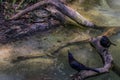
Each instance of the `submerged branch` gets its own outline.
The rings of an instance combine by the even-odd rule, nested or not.
[[[120,32],[120,28],[118,27],[112,27],[114,28],[110,28],[101,35],[110,36],[111,36],[116,34]]]

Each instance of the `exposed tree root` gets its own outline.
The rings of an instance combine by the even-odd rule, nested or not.
[[[10,20],[14,20],[19,18],[23,15],[29,12],[41,7],[42,6],[52,5],[53,6],[62,13],[70,18],[76,22],[80,25],[85,26],[83,27],[97,28],[97,26],[93,23],[88,20],[81,15],[79,13],[68,6],[67,6],[64,4],[59,0],[43,0],[39,2],[21,11],[15,15],[10,18]]]

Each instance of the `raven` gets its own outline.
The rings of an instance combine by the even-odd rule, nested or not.
[[[98,73],[100,72],[98,70],[87,67],[84,65],[80,63],[76,60],[74,58],[72,54],[68,51],[68,55],[69,65],[74,69],[79,72],[82,70],[91,70]]]
[[[112,45],[116,46],[116,44],[112,43],[108,38],[107,36],[102,36],[101,40],[100,41],[100,45],[104,47],[104,48],[108,48]]]

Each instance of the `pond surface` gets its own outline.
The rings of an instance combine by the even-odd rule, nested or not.
[[[120,22],[120,0],[91,0],[93,1],[89,0],[77,0],[79,1],[75,1],[72,5],[69,5],[76,10],[83,16],[94,23],[99,26],[106,27],[119,27],[120,25],[119,20]]]
[[[66,44],[67,42],[81,40],[81,41],[87,39],[91,37],[94,37],[101,34],[102,32],[102,30],[95,30],[89,29],[75,28],[71,26],[72,27],[63,27],[57,28],[53,30],[47,31],[41,34],[42,33],[37,33],[37,35],[30,37],[27,38],[23,40],[16,41],[9,44],[3,45],[0,46],[0,80],[70,80],[70,75],[76,73],[76,71],[71,68],[68,63],[68,56],[67,52],[69,49],[71,53],[72,52],[74,57],[80,62],[90,67],[102,67],[102,61],[100,57],[92,47],[87,43],[82,42],[78,44],[74,44],[63,48],[58,52],[54,54],[56,55],[50,54],[53,52],[59,47],[62,45]],[[120,60],[119,55],[120,57],[119,51],[120,51],[119,47],[120,39],[120,34],[119,34],[112,37],[111,36],[111,40],[117,43],[117,47],[112,46],[110,49],[111,53],[113,56],[115,62],[120,65],[119,59]],[[105,74],[95,77],[88,79],[89,80],[120,80],[120,77],[113,72],[111,70],[110,73]],[[16,56],[34,56],[34,58],[32,58],[20,61],[14,63],[10,62],[18,57]]]

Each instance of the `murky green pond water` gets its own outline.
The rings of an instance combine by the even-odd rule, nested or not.
[[[120,18],[120,0],[77,0],[79,1],[75,1],[72,5],[69,5],[72,7],[85,17],[94,23],[99,26],[108,27],[119,27],[120,23],[119,24]]]
[[[92,47],[87,43],[74,44],[66,47],[62,49],[58,52],[56,53],[55,57],[49,56],[48,55],[54,51],[59,47],[64,44],[68,42],[76,39],[77,40],[84,40],[90,37],[93,37],[98,35],[103,32],[102,31],[89,29],[84,29],[68,27],[63,27],[50,31],[48,31],[44,33],[39,33],[36,35],[28,38],[24,40],[22,40],[8,44],[0,46],[0,80],[70,80],[70,75],[74,73],[76,73],[76,71],[72,69],[71,68],[68,63],[67,50],[70,50],[73,54],[76,59],[80,62],[88,66],[93,67],[102,67],[102,61],[100,57]],[[111,53],[113,56],[115,62],[120,65],[119,59],[120,61],[119,54],[120,49],[119,47],[120,39],[119,41],[120,35],[120,34],[117,35],[112,37],[111,40],[115,41],[116,44],[117,42],[117,47],[113,47],[113,45],[110,49]],[[119,80],[120,78],[119,76],[114,73],[115,72],[110,71],[110,73],[105,74],[95,77],[88,79],[89,80]],[[29,59],[21,61],[19,61],[15,63],[11,63],[11,62],[14,58],[15,60],[17,56],[40,56],[38,57]]]
[[[27,39],[17,41],[9,44],[1,45],[0,46],[0,80],[70,80],[70,75],[77,72],[75,70],[71,69],[68,63],[67,51],[70,50],[78,61],[88,66],[93,67],[102,67],[102,61],[100,57],[92,47],[87,43],[74,44],[63,48],[52,57],[50,53],[54,52],[57,48],[71,41],[83,40],[100,35],[103,31],[88,29],[77,28],[70,26],[66,27],[62,27],[49,31],[42,33],[37,33],[37,35],[31,37],[25,38]],[[85,8],[84,12],[81,8],[75,9],[77,10],[83,15],[91,21],[99,25],[108,26],[108,25],[115,26],[119,26],[120,14],[120,10],[116,10],[112,9],[119,6],[114,6],[115,5],[109,3],[109,5],[113,5],[113,8],[110,8],[104,3],[105,4],[100,7],[98,6],[92,10],[86,10]],[[116,47],[112,46],[111,45],[110,51],[116,64],[120,65],[120,34],[118,34],[112,37],[111,36],[111,40],[115,42],[117,45]],[[92,78],[86,79],[89,80],[120,80],[120,77],[117,75],[112,71],[110,71],[110,73],[103,74]],[[19,56],[34,56],[34,58],[32,58],[25,60],[19,61],[15,63],[11,63],[11,61],[17,58]],[[103,1],[105,0],[100,0]],[[74,4],[77,5],[79,4]],[[38,57],[35,56],[40,56]]]

